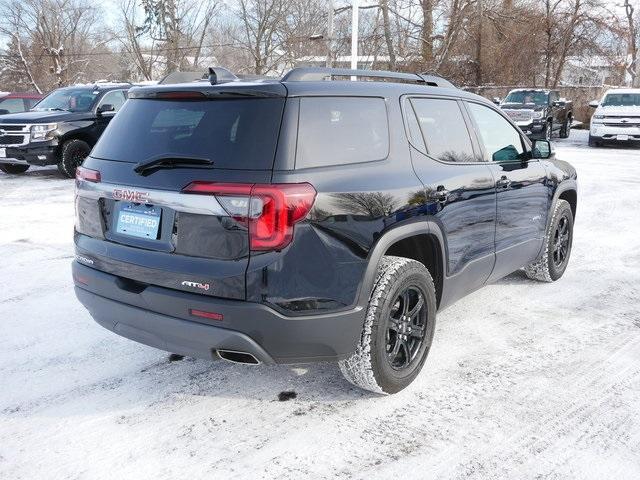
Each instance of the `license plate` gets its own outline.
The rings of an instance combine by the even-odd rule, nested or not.
[[[619,141],[627,141],[629,138],[629,136],[627,135],[617,135],[616,138]]]
[[[6,148],[0,148],[0,158],[6,158]]]
[[[149,239],[157,239],[160,224],[161,214],[161,209],[157,207],[144,205],[139,205],[128,203],[120,203],[118,209],[116,227],[116,232],[122,234],[135,237]]]

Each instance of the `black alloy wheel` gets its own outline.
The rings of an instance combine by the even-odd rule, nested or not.
[[[561,268],[569,256],[571,245],[570,221],[567,215],[563,215],[558,222],[554,234],[552,255],[554,266],[557,269]]]
[[[398,295],[393,304],[389,317],[386,341],[387,358],[392,368],[399,370],[412,366],[417,357],[423,342],[426,330],[426,322],[427,318],[424,297],[420,289],[415,286],[409,286]]]

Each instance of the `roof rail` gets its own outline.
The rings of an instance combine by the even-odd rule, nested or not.
[[[349,69],[317,67],[299,67],[291,70],[282,77],[282,81],[321,81],[339,76],[348,76],[378,78],[382,78],[428,84],[426,85],[451,88],[455,88],[452,84],[443,78],[431,75],[387,71],[375,70]]]

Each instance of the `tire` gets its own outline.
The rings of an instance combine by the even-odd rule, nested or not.
[[[56,164],[56,165],[58,172],[62,175],[66,177],[68,176],[64,168],[62,161],[61,161]]]
[[[91,148],[86,142],[78,139],[72,139],[63,144],[62,149],[61,161],[58,168],[63,174],[70,178],[74,178],[77,167],[81,165],[84,159],[89,155]]]
[[[589,136],[588,144],[591,148],[592,147],[596,148],[600,146],[600,142],[596,140],[595,139],[595,138],[590,135]]]
[[[551,141],[553,128],[553,124],[552,120],[548,120],[546,126],[544,133],[544,139],[548,141]]]
[[[376,279],[367,310],[361,338],[355,352],[348,358],[339,362],[340,369],[347,380],[360,388],[378,393],[395,393],[407,387],[418,375],[427,357],[433,338],[436,314],[436,299],[434,283],[429,271],[422,263],[404,257],[385,256],[380,262]]]
[[[550,282],[558,280],[564,273],[568,264],[572,248],[573,232],[573,214],[569,203],[564,200],[558,200],[553,211],[552,218],[545,237],[541,256],[535,261],[525,267],[525,272],[528,277],[532,279],[544,282]]]
[[[14,164],[0,164],[0,171],[1,171],[7,174],[21,174],[26,172],[30,167],[30,165]]]
[[[571,130],[572,117],[568,116],[564,123],[562,125],[560,130],[559,137],[564,139],[569,138]]]

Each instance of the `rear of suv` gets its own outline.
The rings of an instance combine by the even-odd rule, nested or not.
[[[562,276],[570,255],[576,186],[575,171],[566,163],[554,160],[548,141],[541,140],[533,147],[507,117],[487,101],[454,88],[446,80],[428,76],[382,72],[307,68],[291,70],[283,79],[242,81],[212,72],[211,81],[131,89],[129,99],[77,173],[74,279],[77,296],[98,323],[123,336],[176,354],[254,364],[337,361],[348,380],[364,389],[390,393],[403,389],[418,375],[432,343],[436,312],[483,285],[525,266],[530,277],[550,281]],[[334,81],[354,76],[375,81]]]

